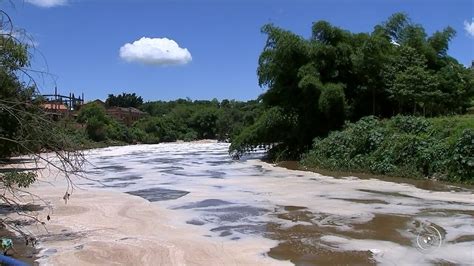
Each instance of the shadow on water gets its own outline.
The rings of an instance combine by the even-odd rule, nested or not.
[[[151,202],[170,200],[178,199],[179,198],[184,196],[188,194],[190,192],[184,191],[159,188],[148,188],[150,189],[145,189],[134,191],[129,191],[125,193],[141,197]]]
[[[207,199],[205,200],[193,203],[186,204],[182,206],[174,208],[175,209],[188,209],[203,208],[220,206],[224,205],[228,205],[235,204],[230,202],[217,199]]]
[[[16,173],[23,172],[33,172],[38,171],[46,168],[42,167],[38,167],[26,168],[22,167],[18,168],[13,167],[9,167],[7,168],[0,168],[0,173],[5,173],[18,172]]]
[[[199,212],[200,217],[189,220],[186,223],[200,226],[206,224],[217,225],[210,231],[219,233],[220,238],[230,236],[237,232],[241,234],[264,234],[266,223],[255,221],[255,218],[260,217],[269,212],[267,209],[254,207],[247,205],[239,205],[235,203],[217,199],[207,199],[202,201],[186,204],[173,209],[193,209]],[[233,239],[240,239],[238,237]]]
[[[344,198],[332,198],[330,199],[342,200],[356,203],[367,204],[381,204],[388,205],[389,203],[385,201],[378,199],[368,199]]]
[[[106,178],[101,181],[107,183],[111,182],[122,181],[126,181],[139,180],[144,178],[140,176],[134,176],[130,175],[130,176],[119,177],[115,178]]]
[[[108,184],[101,186],[98,187],[107,188],[124,188],[137,184],[133,182],[119,182],[121,183]]]
[[[246,205],[242,206],[235,206],[219,208],[210,208],[202,209],[203,212],[206,212],[205,216],[213,218],[217,218],[217,222],[221,224],[224,223],[232,223],[246,221],[250,218],[261,216],[269,211],[268,210],[261,208],[254,207]],[[216,221],[216,219],[211,219],[212,221]]]
[[[110,171],[119,172],[123,172],[128,170],[130,169],[126,167],[121,165],[107,165],[109,166],[96,167],[95,169]]]
[[[33,204],[17,205],[19,206],[4,204],[0,204],[0,214],[5,215],[17,212],[33,212],[40,211],[44,209],[44,206],[39,205],[37,204]]]
[[[5,164],[13,164],[11,165],[18,164],[22,164],[33,163],[37,160],[30,158],[0,158],[0,165]]]

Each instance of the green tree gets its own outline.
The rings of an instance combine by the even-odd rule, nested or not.
[[[77,117],[77,121],[80,123],[86,123],[91,119],[93,118],[104,123],[107,123],[110,118],[107,116],[106,111],[104,107],[96,103],[89,103],[83,106],[82,106],[79,112]]]
[[[27,45],[23,44],[5,29],[12,29],[13,25],[6,12],[0,11],[0,27],[3,31],[0,35],[0,157],[0,165],[3,169],[0,173],[0,205],[7,206],[4,210],[11,210],[23,216],[21,221],[5,217],[0,217],[0,225],[11,229],[23,236],[28,240],[32,239],[31,233],[23,230],[22,225],[32,222],[43,222],[40,218],[30,213],[26,213],[21,199],[24,195],[24,188],[29,186],[37,180],[37,172],[25,170],[25,166],[15,160],[11,160],[11,156],[26,154],[33,160],[34,165],[48,167],[62,172],[70,185],[71,183],[70,176],[80,171],[84,161],[81,153],[77,151],[78,145],[73,140],[72,136],[55,122],[43,110],[40,105],[41,101],[35,100],[37,96],[37,88],[29,69],[30,55]],[[71,192],[71,185],[66,190],[66,195]],[[49,159],[51,154],[57,155],[53,160]],[[43,151],[49,152],[50,156],[44,156]],[[30,195],[34,198],[40,197],[43,195]]]
[[[405,13],[396,13],[383,22],[375,26],[371,33],[355,33],[336,27],[325,21],[318,21],[313,24],[311,37],[307,39],[271,24],[266,25],[261,29],[267,39],[260,57],[257,71],[260,86],[267,90],[259,97],[264,109],[262,116],[270,109],[278,108],[298,121],[286,135],[269,134],[270,127],[262,126],[262,119],[255,119],[255,124],[241,131],[240,135],[233,138],[233,151],[240,148],[247,150],[263,145],[274,150],[285,151],[292,158],[310,148],[313,138],[326,136],[331,130],[340,128],[346,118],[355,121],[370,114],[381,117],[390,117],[399,113],[430,115],[465,112],[472,98],[472,73],[447,54],[449,43],[455,34],[454,30],[448,27],[429,36],[421,25],[413,23]]]
[[[129,129],[115,120],[108,116],[104,107],[96,103],[90,103],[85,105],[81,108],[77,117],[77,123],[85,124],[85,128],[87,135],[91,140],[96,141],[104,141],[108,139],[130,143],[134,141]]]
[[[191,125],[193,129],[197,132],[197,137],[200,139],[212,139],[216,138],[217,129],[216,124],[219,117],[218,109],[214,108],[204,108],[195,112],[191,118]]]
[[[112,107],[133,107],[137,108],[141,106],[143,103],[143,98],[140,96],[138,96],[134,93],[123,93],[116,96],[113,94],[109,94],[108,97],[105,102],[107,106]]]
[[[328,121],[328,128],[332,130],[337,129],[344,123],[345,119],[345,111],[346,107],[345,98],[343,87],[341,84],[334,84],[328,83],[323,89],[319,98],[319,103],[318,105],[320,110],[324,115],[326,117],[326,121]]]
[[[401,106],[405,105],[409,105],[413,106],[413,114],[417,114],[417,107],[421,107],[424,116],[427,108],[430,109],[434,107],[436,102],[444,95],[437,89],[438,85],[435,76],[425,69],[419,66],[410,66],[404,72],[397,73],[393,86],[392,92],[394,97]]]

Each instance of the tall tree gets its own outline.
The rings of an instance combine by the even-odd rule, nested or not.
[[[371,33],[353,33],[332,25],[324,20],[313,23],[311,38],[306,39],[293,33],[270,24],[263,27],[262,32],[268,37],[259,59],[258,71],[259,85],[267,89],[260,97],[265,109],[260,119],[256,119],[255,124],[243,130],[231,147],[232,151],[250,150],[260,145],[272,147],[273,151],[284,151],[289,157],[296,157],[311,145],[313,138],[326,135],[331,130],[339,129],[344,124],[344,119],[357,120],[364,116],[371,115],[388,117],[401,113],[412,113],[428,115],[465,111],[473,96],[472,82],[472,73],[447,54],[449,43],[455,34],[454,30],[448,27],[429,36],[421,25],[413,23],[405,13],[396,13],[383,22],[375,26]],[[269,117],[278,118],[278,126],[268,122]],[[292,128],[287,132],[274,132],[285,128]],[[461,107],[455,107],[456,100]]]
[[[137,108],[141,106],[143,103],[143,98],[140,96],[138,96],[134,93],[123,93],[121,94],[116,96],[113,94],[109,94],[107,99],[106,100],[106,105],[110,107],[133,107]]]

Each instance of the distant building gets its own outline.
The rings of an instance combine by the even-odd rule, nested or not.
[[[49,102],[42,103],[41,106],[47,113],[66,113],[70,110],[69,109],[65,104],[60,101],[47,101]]]
[[[147,115],[147,113],[143,112],[136,108],[132,107],[118,107],[114,106],[112,107],[108,107],[102,100],[98,99],[95,100],[90,102],[87,104],[93,103],[103,107],[105,110],[107,115],[108,115],[118,121],[128,126],[130,126],[135,122]]]
[[[106,108],[106,106],[105,102],[101,101],[103,100],[97,99],[95,100],[87,103],[90,104],[88,103],[93,103],[101,106],[105,108]]]
[[[128,126],[130,126],[135,122],[139,120],[144,117],[147,113],[143,112],[136,108],[132,107],[111,107],[106,109],[107,114],[112,117]]]
[[[57,88],[55,88],[54,94],[50,94],[40,95],[42,101],[41,106],[47,114],[51,115],[54,119],[58,119],[62,117],[68,116],[70,115],[75,116],[77,112],[76,112],[84,103],[84,96],[82,93],[82,97],[75,97],[73,93],[69,93],[69,96],[65,95],[58,94]]]

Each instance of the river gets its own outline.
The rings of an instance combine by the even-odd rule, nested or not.
[[[218,243],[258,243],[252,247],[258,253],[276,262],[288,261],[298,265],[344,264],[383,264],[394,265],[439,263],[474,264],[474,197],[471,189],[448,186],[435,191],[422,189],[408,183],[384,181],[374,178],[340,177],[336,178],[315,173],[291,170],[276,167],[258,160],[259,154],[236,161],[227,156],[228,143],[171,143],[155,145],[140,145],[99,149],[86,152],[89,163],[85,172],[88,179],[80,179],[75,183],[82,189],[98,189],[125,193],[143,198],[162,208],[169,210],[177,218],[171,223],[189,228]],[[259,247],[258,242],[271,240],[272,245]]]

